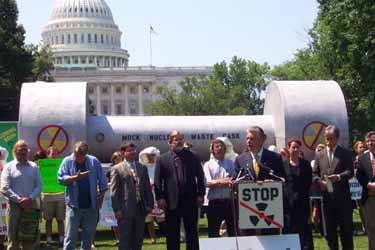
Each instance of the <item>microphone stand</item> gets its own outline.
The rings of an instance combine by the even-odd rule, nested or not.
[[[250,180],[254,180],[254,177],[247,167],[246,169],[247,171],[247,173],[241,177],[242,171],[243,173],[244,168],[241,168],[238,174],[235,179],[231,180],[230,185],[230,197],[232,209],[232,219],[234,228],[234,232],[236,245],[236,250],[239,250],[238,234],[238,230],[237,209],[235,202],[235,198],[236,192],[235,187],[236,189],[236,184],[240,183],[241,181],[249,178]]]
[[[285,178],[282,177],[275,174],[274,174],[273,170],[270,170],[268,174],[273,177],[284,183],[285,183],[286,179],[285,181]]]

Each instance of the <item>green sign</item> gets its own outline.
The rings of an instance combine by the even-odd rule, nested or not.
[[[64,192],[65,188],[63,186],[58,183],[57,177],[57,173],[63,159],[43,159],[38,161],[38,165],[40,169],[42,181],[42,192],[45,193],[59,193]]]
[[[39,226],[39,222],[41,215],[40,211],[35,209],[31,209],[30,211],[26,212],[23,210],[21,210],[20,216],[17,227],[17,238],[18,240],[22,240],[35,241],[38,231]]]
[[[12,154],[13,145],[17,142],[18,138],[17,129],[17,122],[0,122],[0,146],[5,148],[7,149],[9,154],[8,157],[7,162],[13,160],[13,152]]]

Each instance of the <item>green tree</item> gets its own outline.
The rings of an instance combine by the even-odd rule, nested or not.
[[[272,73],[273,79],[284,80],[302,80],[325,79],[333,79],[339,83],[343,91],[346,101],[348,112],[351,136],[353,140],[362,139],[365,132],[373,129],[373,125],[375,121],[375,6],[374,2],[369,0],[318,0],[319,4],[319,12],[312,29],[310,29],[309,33],[311,41],[308,48],[301,49],[297,51],[293,59],[273,68]]]
[[[0,0],[0,84],[3,86],[10,86],[16,84],[20,84],[24,79],[30,75],[32,64],[32,56],[30,51],[26,50],[24,42],[25,36],[24,37],[25,31],[22,25],[17,24],[18,14],[17,4],[15,0]]]
[[[33,81],[38,81],[36,80],[45,81],[52,81],[53,79],[50,74],[50,69],[52,69],[53,65],[52,52],[49,46],[42,46],[28,45],[29,48],[32,52],[33,58],[32,73]]]
[[[15,0],[0,0],[0,89],[0,107],[1,119],[18,120],[18,98],[22,82],[29,76],[31,75],[32,65],[33,59],[31,53],[25,47],[24,41],[25,37],[24,36],[25,32],[23,26],[18,24],[17,25],[18,13],[17,5]]]
[[[312,40],[311,46],[313,52],[317,57],[325,74],[338,82],[341,86],[345,96],[348,109],[350,125],[353,139],[363,138],[363,135],[366,131],[374,129],[375,115],[375,9],[375,5],[373,1],[369,0],[319,0],[319,11],[318,16],[310,33]]]
[[[331,78],[326,74],[325,74],[319,59],[313,52],[310,48],[305,48],[303,49],[299,49],[295,54],[293,59],[281,64],[274,67],[271,72],[272,78],[275,80],[306,80],[327,79]]]
[[[229,65],[224,61],[215,65],[213,75],[208,77],[200,78],[188,78],[181,82],[178,89],[163,87],[159,88],[158,93],[160,99],[150,104],[147,108],[147,112],[153,115],[231,115],[254,114],[260,114],[263,110],[264,101],[262,97],[266,84],[269,79],[269,73],[270,67],[266,64],[259,64],[255,62],[234,57]]]
[[[52,62],[52,55],[49,47],[43,47],[32,45],[25,45],[25,31],[22,25],[17,23],[18,15],[18,8],[15,0],[0,0],[0,110],[0,120],[18,120],[19,100],[20,92],[22,83],[27,81],[44,80],[52,80],[48,78],[49,70],[53,67]]]

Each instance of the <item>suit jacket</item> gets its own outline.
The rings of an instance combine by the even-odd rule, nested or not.
[[[366,152],[366,153],[359,157],[358,162],[356,176],[363,189],[362,191],[362,195],[361,200],[363,203],[366,202],[367,199],[369,195],[368,196],[368,191],[369,191],[367,187],[368,183],[374,181],[374,177],[372,172],[371,161],[371,157],[370,152]]]
[[[134,216],[137,208],[136,199],[136,183],[131,171],[130,167],[127,162],[124,161],[112,167],[111,172],[111,183],[110,188],[111,194],[112,206],[115,213],[120,210],[124,212],[124,216],[128,216],[130,217]],[[136,168],[136,172],[139,179],[140,184],[142,215],[147,216],[147,209],[152,209],[154,206],[154,201],[149,178],[147,168],[138,162],[135,162]]]
[[[333,193],[330,194],[326,191],[323,192],[323,198],[333,198],[337,200],[342,200],[351,201],[351,195],[348,180],[353,177],[353,158],[351,152],[342,147],[338,145],[334,153],[333,159],[331,165],[329,162],[327,147],[316,155],[313,170],[313,182],[316,183],[320,180],[324,178],[325,175],[329,175],[336,174],[340,175],[341,180],[333,184]]]
[[[182,196],[178,192],[175,169],[174,160],[171,150],[157,158],[155,170],[155,178],[154,180],[156,200],[165,199],[168,205],[168,209],[172,210],[176,208],[178,203],[179,197]],[[205,196],[205,186],[203,169],[199,158],[192,152],[184,148],[178,155],[181,159],[185,174],[184,176],[185,180],[185,186],[184,199],[191,199],[191,202],[195,203],[197,196]]]
[[[288,186],[286,193],[290,207],[291,211],[292,222],[292,227],[296,225],[296,223],[307,223],[307,219],[310,215],[310,200],[309,193],[310,187],[312,183],[312,170],[310,162],[300,158],[298,169],[299,173],[297,174],[295,170],[291,169],[289,162],[290,161],[286,162],[286,167]]]
[[[250,152],[244,152],[236,158],[235,163],[235,170],[233,176],[231,177],[236,178],[241,170],[245,169],[249,169],[249,170],[254,178],[254,181],[258,180],[262,181],[266,179],[273,179],[279,181],[278,179],[273,176],[269,175],[269,170],[273,170],[274,174],[283,178],[287,177],[286,176],[285,171],[283,167],[283,163],[280,155],[267,149],[263,148],[263,152],[260,161],[260,169],[258,177],[256,177],[255,172],[253,168],[253,160],[252,156]],[[242,175],[246,174],[243,170]]]
[[[253,158],[250,152],[244,152],[237,157],[235,161],[235,170],[233,176],[231,177],[236,178],[242,170],[241,176],[246,175],[248,170],[253,177],[252,181],[263,181],[266,179],[272,179],[276,181],[280,181],[279,179],[274,177],[269,174],[272,169],[274,174],[282,178],[286,178],[285,170],[284,169],[282,160],[280,155],[267,149],[263,148],[263,152],[261,157],[259,160],[259,174],[257,178],[253,166]],[[278,234],[278,229],[261,229],[261,235]],[[283,194],[283,202],[284,210],[283,208],[284,216],[284,223],[285,225],[287,220],[285,217],[289,210],[287,206],[286,200],[286,196]],[[244,234],[249,235],[256,235],[255,230],[249,230]],[[238,207],[236,207],[236,211],[238,211]]]

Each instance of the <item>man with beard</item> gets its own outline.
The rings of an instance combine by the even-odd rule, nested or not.
[[[183,219],[186,233],[186,250],[199,250],[199,245],[197,228],[198,214],[198,207],[203,204],[205,192],[204,177],[203,171],[200,160],[193,152],[184,148],[184,135],[175,130],[170,133],[169,138],[170,151],[162,155],[157,159],[155,171],[155,193],[157,202],[159,208],[165,210],[166,215],[167,233],[167,250],[180,250],[180,227],[181,219]]]

